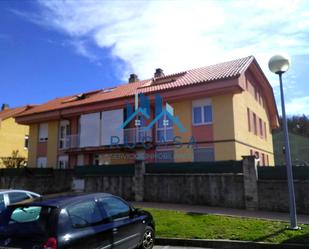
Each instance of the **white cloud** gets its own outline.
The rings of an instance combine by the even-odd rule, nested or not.
[[[309,96],[305,96],[303,97],[295,98],[286,104],[286,112],[289,114],[297,114],[301,115],[305,114],[308,115],[309,113]]]
[[[90,40],[99,47],[106,47],[111,49],[112,56],[124,60],[127,66],[122,71],[120,76],[125,80],[130,73],[137,73],[141,79],[152,77],[155,68],[160,67],[164,69],[165,73],[171,73],[250,55],[254,55],[274,87],[278,87],[278,78],[268,71],[267,64],[269,57],[278,51],[283,51],[290,54],[292,58],[298,55],[309,55],[309,46],[307,40],[309,36],[309,2],[294,0],[262,0],[258,1],[252,0],[224,1],[191,0],[185,1],[178,0],[162,1],[103,1],[99,0],[79,1],[72,0],[62,1],[51,1],[39,0],[41,13],[32,16],[33,21],[42,25],[53,28],[70,35],[78,53],[93,60],[95,55],[90,52],[83,40]],[[293,74],[293,66],[289,73]]]

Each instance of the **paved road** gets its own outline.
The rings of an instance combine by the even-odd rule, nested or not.
[[[155,246],[154,249],[212,249],[210,248],[202,248],[198,247],[200,248],[194,247],[182,247],[166,246]]]

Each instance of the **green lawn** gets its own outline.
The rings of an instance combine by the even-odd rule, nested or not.
[[[153,215],[156,225],[156,231],[157,237],[176,238],[203,239],[224,239],[265,242],[280,243],[309,243],[309,225],[305,225],[301,224],[302,230],[292,231],[287,229],[288,223],[284,222],[263,220],[259,219],[230,217],[226,216],[205,214],[197,214],[166,210],[155,209],[151,209],[147,209]]]

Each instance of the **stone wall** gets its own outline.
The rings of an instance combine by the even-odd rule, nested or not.
[[[9,188],[18,189],[24,189],[28,190],[42,194],[48,194],[53,193],[66,192],[71,191],[72,183],[74,172],[71,170],[53,170],[51,174],[34,174],[28,173],[30,174],[14,175],[0,175],[0,189],[11,189]]]
[[[259,209],[263,210],[276,211],[281,211],[286,212],[289,210],[288,203],[288,186],[287,181],[281,180],[258,180],[258,189]],[[295,195],[297,211],[298,213],[309,214],[309,180],[295,180],[294,183]]]
[[[134,199],[133,182],[133,177],[129,176],[86,176],[81,179],[84,179],[85,185],[84,191],[87,192],[105,192],[110,193],[114,195],[120,196],[125,199],[128,200],[133,201]]]
[[[22,174],[13,173],[9,170],[2,170],[0,173],[0,189],[12,188],[19,189],[25,189],[44,194],[66,192],[78,190],[88,192],[106,192],[120,196],[129,201],[137,201],[160,202],[216,206],[234,208],[243,208],[251,210],[288,211],[288,190],[286,181],[270,179],[266,180],[258,179],[257,168],[253,157],[244,157],[242,165],[243,169],[243,173],[190,173],[183,174],[177,173],[146,173],[144,163],[140,161],[136,163],[134,173],[118,175],[114,175],[104,174],[96,172],[91,174],[78,174],[73,170],[52,170],[44,174],[28,170]],[[309,180],[295,180],[295,192],[297,208],[297,212],[309,214]]]
[[[245,208],[244,198],[243,177],[241,174],[235,174],[229,173],[227,174],[146,174],[144,182],[144,201],[156,202],[184,203],[188,204],[205,205],[226,207],[239,208]]]

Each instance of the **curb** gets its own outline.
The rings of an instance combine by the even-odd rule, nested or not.
[[[192,239],[187,239],[165,238],[159,238],[161,237],[155,239],[155,244],[158,245],[182,246],[201,247],[209,248],[232,249],[309,249],[308,245],[303,244],[276,244],[260,242],[245,241],[229,240],[214,240]]]

